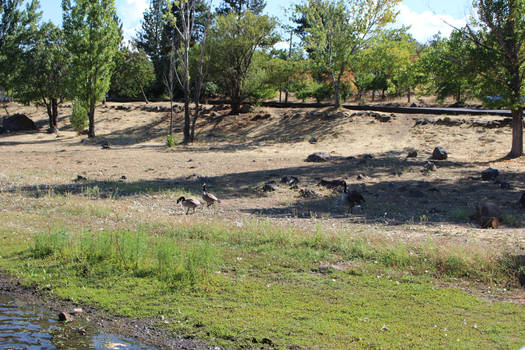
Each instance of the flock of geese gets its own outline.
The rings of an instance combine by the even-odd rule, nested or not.
[[[342,204],[352,213],[354,207],[359,206],[366,201],[362,195],[357,191],[353,190],[349,192],[348,190],[346,181],[344,181],[344,190],[342,194],[340,199]],[[192,198],[186,198],[182,196],[178,198],[177,203],[181,203],[184,208],[186,208],[186,216],[191,209],[194,213],[196,209],[202,205],[200,201],[196,199]],[[202,186],[202,198],[208,207],[216,203],[222,202],[214,195],[208,192],[205,182]]]

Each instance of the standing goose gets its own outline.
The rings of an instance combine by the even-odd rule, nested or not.
[[[344,191],[341,196],[341,200],[344,206],[348,206],[348,210],[352,213],[353,207],[357,206],[355,205],[359,205],[363,202],[367,202],[366,201],[362,195],[357,191],[353,190],[349,193],[347,189],[347,184],[345,180],[344,182]]]
[[[193,212],[195,212],[195,209],[200,206],[201,206],[201,204],[198,200],[191,198],[186,198],[182,196],[177,200],[177,204],[182,202],[182,206],[186,208],[187,208],[186,215],[187,215],[190,209],[193,209]]]
[[[208,192],[207,191],[205,182],[202,186],[202,199],[207,203],[207,207],[208,207],[212,205],[215,203],[220,203],[220,200],[214,195]]]

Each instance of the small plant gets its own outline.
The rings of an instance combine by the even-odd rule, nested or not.
[[[166,142],[166,146],[170,148],[174,146],[175,145],[175,141],[173,135],[172,136],[171,134],[167,136]]]
[[[86,107],[79,101],[75,100],[72,107],[72,113],[70,117],[70,121],[73,129],[79,133],[86,129],[88,122],[88,116]]]

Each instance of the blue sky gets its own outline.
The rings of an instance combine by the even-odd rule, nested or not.
[[[471,12],[471,8],[472,0],[404,0],[399,8],[400,14],[398,18],[398,22],[412,27],[411,32],[414,37],[422,42],[426,41],[438,31],[447,36],[451,29],[450,25],[459,26],[463,25]],[[116,0],[118,13],[123,23],[125,35],[128,39],[134,36],[135,29],[139,29],[143,11],[148,7],[150,0]],[[61,0],[40,0],[45,20],[51,20],[57,24],[61,24]],[[283,10],[299,0],[267,0],[267,6],[266,10],[269,14],[281,18],[285,18]],[[214,0],[215,7],[219,2],[219,0]]]

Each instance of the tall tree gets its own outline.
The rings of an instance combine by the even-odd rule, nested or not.
[[[16,76],[15,72],[21,67],[17,63],[19,58],[23,52],[23,47],[27,45],[34,35],[37,30],[37,23],[41,16],[39,0],[33,0],[27,3],[24,11],[20,9],[24,1],[20,0],[0,0],[0,88],[9,89],[13,78]]]
[[[25,46],[25,50],[24,54],[20,56],[21,67],[17,75],[15,93],[15,98],[24,102],[32,102],[43,103],[46,108],[49,119],[49,125],[50,131],[56,131],[58,128],[58,105],[66,96],[66,83],[67,71],[69,63],[69,54],[65,48],[62,31],[52,23],[48,22],[41,25],[34,39],[30,44]]]
[[[167,0],[152,0],[149,7],[144,13],[141,29],[137,32],[137,36],[134,40],[135,46],[140,50],[144,51],[153,63],[156,80],[153,89],[154,94],[161,95],[164,90],[163,81],[164,76],[168,68],[169,58],[170,44],[168,40],[165,40],[166,28],[166,22],[165,14],[167,10]]]
[[[115,7],[114,0],[72,0],[63,0],[62,4],[63,10],[63,24],[67,47],[72,57],[72,61],[70,73],[70,86],[74,97],[83,103],[88,111],[89,123],[88,137],[95,137],[95,109],[97,104],[103,100],[110,87],[110,81],[114,65],[114,57],[117,52],[120,41],[119,25]]]
[[[252,65],[252,59],[256,50],[270,48],[279,40],[275,32],[276,21],[268,16],[257,16],[248,10],[239,15],[232,13],[218,17],[215,25],[210,32],[209,44],[211,61],[210,66],[210,72],[214,80],[231,100],[232,114],[239,114],[241,104],[250,94],[245,81]]]
[[[242,14],[245,11],[249,11],[256,15],[261,15],[266,5],[265,0],[223,0],[223,2],[217,9],[217,14],[224,15],[232,12],[238,15]]]
[[[384,29],[386,25],[393,22],[397,16],[396,7],[402,0],[307,0],[303,3],[296,6],[297,17],[302,19],[303,40],[312,60],[318,67],[317,69],[323,70],[328,73],[332,81],[334,93],[334,103],[336,107],[340,107],[340,90],[341,80],[346,70],[350,68],[354,56],[361,50],[367,47],[370,40]]]
[[[508,156],[513,157],[523,156],[523,112],[525,105],[524,94],[525,96],[525,16],[525,0],[475,0],[474,4],[478,15],[474,23],[466,28],[465,34],[478,46],[478,63],[486,63],[479,68],[484,81],[483,85],[483,92],[494,93],[501,97],[502,105],[512,110],[512,146]]]

